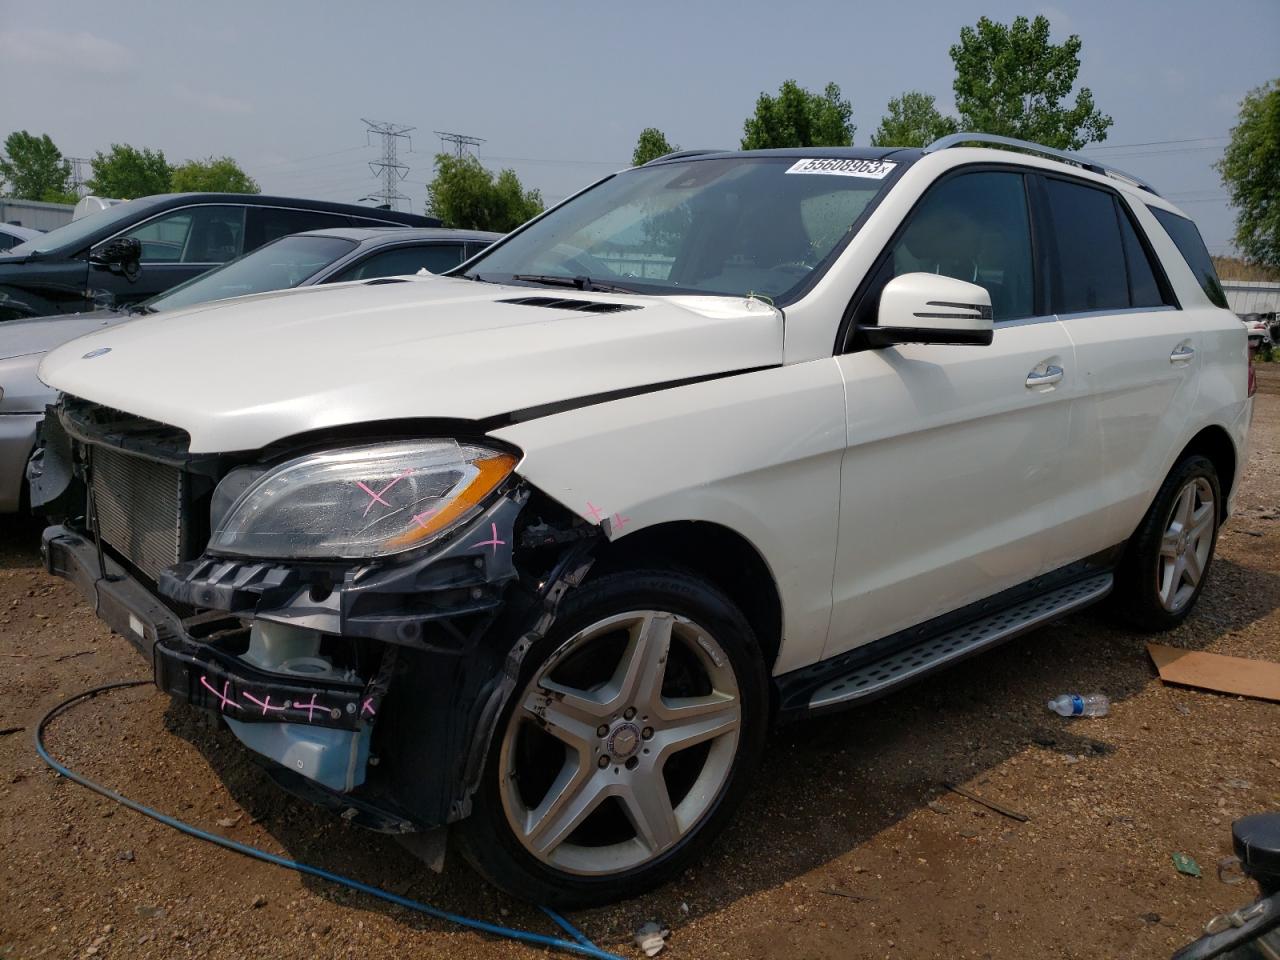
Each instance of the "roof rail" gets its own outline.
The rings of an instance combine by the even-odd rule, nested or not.
[[[663,155],[646,162],[647,165],[675,159],[680,159],[704,155],[714,154],[728,152],[722,149],[691,149],[676,151]]]
[[[970,143],[983,144],[994,144],[1010,147],[1072,164],[1095,173],[1123,181],[1159,197],[1158,192],[1146,181],[1134,175],[1098,162],[1077,153],[1053,148],[1032,142],[997,135],[974,132],[959,132],[935,140],[922,150],[925,154]]]

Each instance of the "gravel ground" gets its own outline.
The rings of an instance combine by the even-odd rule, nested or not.
[[[631,930],[653,918],[673,928],[666,957],[1163,957],[1194,936],[1208,917],[1249,900],[1249,889],[1220,882],[1215,863],[1230,852],[1229,825],[1238,816],[1280,805],[1280,705],[1162,686],[1144,652],[1144,640],[1089,612],[1059,622],[864,709],[784,729],[771,740],[763,774],[738,818],[705,861],[654,895],[572,917],[600,945],[632,957]],[[32,732],[40,714],[67,695],[111,680],[144,677],[142,663],[126,642],[105,630],[70,586],[40,571],[37,527],[0,518],[0,802],[0,957],[236,958],[393,957],[523,958],[547,953],[464,930],[180,836],[52,774],[33,753]],[[49,744],[69,765],[140,800],[204,828],[489,921],[552,932],[546,917],[485,887],[455,858],[436,876],[386,838],[361,832],[276,791],[232,737],[147,686],[98,697],[55,723]],[[1247,472],[1234,517],[1224,529],[1208,587],[1192,617],[1163,643],[1280,661],[1280,376],[1262,378]],[[1115,706],[1108,718],[1068,721],[1045,712],[1045,699],[1061,691],[1109,693]],[[944,780],[957,781],[1031,817],[1018,823],[941,788]],[[1174,850],[1190,854],[1205,870],[1199,880],[1177,874],[1169,857]]]

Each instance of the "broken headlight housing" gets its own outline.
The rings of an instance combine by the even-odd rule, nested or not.
[[[267,559],[367,559],[393,555],[425,545],[476,516],[490,496],[513,471],[517,459],[510,451],[448,439],[383,443],[306,455],[267,470],[241,467],[225,476],[214,495],[210,552]]]

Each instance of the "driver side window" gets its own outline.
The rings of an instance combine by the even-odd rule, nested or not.
[[[1024,176],[1010,172],[987,171],[957,175],[933,187],[916,207],[906,228],[891,250],[891,276],[920,272],[940,274],[980,285],[990,292],[995,322],[1031,316],[1034,312],[1034,292],[1030,230]]]

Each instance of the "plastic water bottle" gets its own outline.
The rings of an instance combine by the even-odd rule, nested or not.
[[[1085,696],[1077,694],[1063,694],[1049,701],[1047,705],[1050,710],[1064,717],[1079,716],[1087,716],[1094,717],[1107,715],[1109,711],[1109,699],[1103,694],[1097,693]]]

